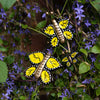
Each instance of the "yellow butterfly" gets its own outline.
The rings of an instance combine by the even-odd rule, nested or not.
[[[63,19],[61,20],[57,23],[55,19],[52,20],[53,25],[50,25],[45,28],[47,29],[44,29],[44,33],[45,33],[50,36],[52,36],[53,36],[53,37],[52,37],[51,42],[52,47],[56,47],[58,45],[59,41],[62,43],[66,42],[65,41],[65,38],[69,40],[72,40],[73,36],[73,35],[70,30],[66,30],[67,27],[69,22],[67,19]],[[57,36],[55,36],[53,35],[55,35],[55,32]]]
[[[44,53],[40,52],[33,52],[35,53],[31,53],[29,56],[29,58],[32,64],[36,64],[34,65],[38,64],[38,67],[37,68],[34,66],[31,67],[26,70],[26,76],[32,76],[30,75],[34,74],[35,78],[39,79],[37,78],[41,77],[42,82],[46,84],[50,82],[51,81],[51,77],[50,72],[48,70],[50,70],[56,69],[56,68],[60,67],[60,64],[57,59],[51,56],[51,53],[48,52],[46,55]],[[47,70],[45,69],[45,68],[49,69]]]
[[[71,63],[76,63],[77,61],[77,59],[75,58],[78,53],[79,52],[74,52],[69,56],[67,58],[67,56],[62,59],[62,62],[66,62],[66,64],[68,67],[71,66]]]

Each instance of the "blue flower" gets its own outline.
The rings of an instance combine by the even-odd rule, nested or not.
[[[8,78],[6,81],[6,82],[11,89],[13,89],[14,84],[14,80],[11,80],[11,82]]]
[[[12,91],[13,93],[13,90],[12,89],[8,87],[8,89],[6,91],[9,96]]]
[[[9,72],[10,77],[12,78],[16,78],[15,74],[14,76],[15,72],[13,71],[11,72]]]
[[[14,43],[11,45],[14,47],[17,45]]]
[[[91,77],[90,79],[84,79],[86,80],[82,81],[82,84],[90,84],[90,82],[94,83],[94,81]]]
[[[90,57],[91,61],[94,62],[96,61],[95,55],[93,54],[91,54]]]
[[[72,25],[68,25],[68,29],[70,29],[74,27]]]
[[[72,75],[70,71],[69,72],[69,77],[73,76]]]
[[[9,29],[8,32],[9,35],[11,33]]]
[[[24,33],[22,28],[20,28],[19,31],[20,34],[23,34]]]
[[[23,3],[25,3],[25,0],[22,0]]]
[[[7,100],[11,98],[9,97],[7,92],[5,95],[3,92],[2,95],[4,97],[1,97],[1,100]]]
[[[86,91],[84,88],[83,90],[84,94]]]
[[[84,16],[81,12],[80,14],[77,14],[75,18],[77,19],[77,17],[80,21],[82,17],[85,17],[85,14]]]
[[[81,8],[83,8],[83,5],[79,5],[77,2],[77,8],[74,8],[76,14],[84,13],[83,12],[85,11]],[[76,12],[77,12],[78,13],[76,13]]]
[[[65,88],[64,93],[62,93],[60,97],[63,99],[61,100],[63,100],[64,97],[71,97],[71,94],[67,88],[66,90]]]
[[[32,87],[30,87],[30,92],[34,92],[36,90]]]
[[[16,63],[14,63],[13,67],[14,69],[18,69],[18,64]]]
[[[28,4],[27,3],[26,8],[29,10],[31,6]]]
[[[23,62],[22,58],[20,61],[20,64],[24,63]]]
[[[89,23],[89,20],[86,20],[84,21],[86,26],[88,27],[91,26],[91,23]]]
[[[100,30],[96,30],[96,35],[99,36],[100,34]]]
[[[17,72],[18,73],[20,73],[22,70],[22,68],[18,67]]]
[[[42,18],[46,18],[46,13],[43,13],[42,16]]]
[[[13,9],[16,10],[16,6],[13,6]]]
[[[43,11],[41,11],[39,6],[34,5],[34,8],[31,10],[36,10],[36,13],[41,12]]]
[[[0,18],[0,25],[3,21],[2,18],[1,20]]]
[[[31,13],[28,13],[27,17],[31,18]]]
[[[85,43],[86,47],[85,45],[85,50],[87,48],[89,50],[91,46],[92,48],[91,42],[88,43]]]
[[[69,72],[66,68],[63,72],[68,73]]]
[[[16,50],[15,49],[14,54],[18,54],[22,56],[22,55],[25,56],[27,54],[23,51],[21,52],[20,50]]]
[[[3,53],[0,53],[0,60],[4,61],[3,60],[3,58],[6,57],[1,54]]]
[[[53,52],[52,46],[50,49],[47,49],[48,53],[52,54]]]

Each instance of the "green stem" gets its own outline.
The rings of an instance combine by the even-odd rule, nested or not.
[[[39,33],[47,37],[47,38],[51,38],[42,32],[40,31],[39,31],[36,29],[29,27],[27,27],[27,28]]]
[[[61,47],[68,52],[68,50],[63,46],[59,43],[60,48]]]
[[[63,7],[62,12],[61,10],[61,15],[59,16],[61,16],[65,8],[68,1],[69,0],[66,0]]]

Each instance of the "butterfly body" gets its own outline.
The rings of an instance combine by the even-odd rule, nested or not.
[[[34,75],[36,79],[37,77],[37,79],[41,76],[41,72],[42,72],[45,65],[45,64],[50,57],[52,55],[49,53],[48,52],[42,61],[38,66],[38,67],[35,72]]]
[[[64,35],[63,34],[58,24],[54,18],[52,21],[52,22],[54,26],[55,30],[59,40],[60,40],[61,43],[64,43],[65,41]]]

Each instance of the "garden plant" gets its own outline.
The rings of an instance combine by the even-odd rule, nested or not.
[[[0,0],[0,100],[100,100],[100,0]]]

